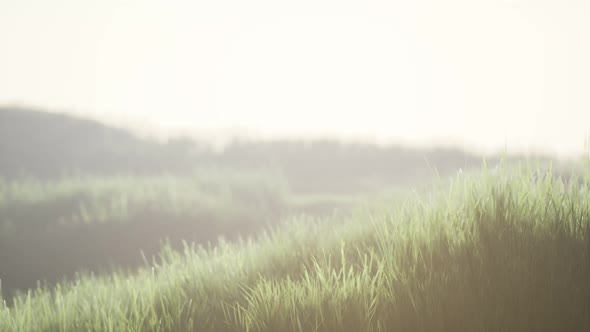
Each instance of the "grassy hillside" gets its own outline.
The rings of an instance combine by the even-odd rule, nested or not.
[[[8,181],[0,181],[0,223],[8,227],[19,227],[23,226],[49,228],[61,225],[101,223],[130,222],[141,214],[149,215],[157,214],[172,217],[176,215],[192,213],[195,218],[199,214],[222,223],[224,218],[253,215],[264,219],[266,212],[282,209],[289,191],[288,185],[280,175],[272,172],[243,172],[226,170],[202,169],[189,176],[179,176],[162,174],[157,176],[79,176],[47,181],[30,178]]]
[[[122,331],[164,330],[227,331],[590,331],[590,177],[559,179],[550,174],[523,169],[518,171],[488,171],[474,178],[463,175],[451,181],[448,189],[389,203],[378,209],[361,209],[347,221],[302,219],[260,236],[254,241],[227,243],[215,248],[188,247],[181,253],[165,249],[161,262],[150,266],[135,274],[118,273],[111,276],[82,276],[75,282],[61,284],[53,290],[41,289],[20,295],[13,305],[0,309],[0,331],[57,331],[61,330]]]
[[[164,241],[176,248],[181,248],[183,241],[201,243],[216,243],[218,238],[234,239],[254,233],[270,225],[276,225],[281,219],[294,214],[326,215],[350,205],[355,197],[328,195],[293,195],[283,177],[271,171],[245,172],[215,169],[202,169],[188,176],[167,175],[149,176],[80,176],[57,180],[43,180],[28,178],[0,182],[0,278],[3,282],[4,294],[8,297],[17,289],[26,289],[35,286],[38,280],[46,281],[51,284],[65,277],[73,277],[76,271],[92,269],[107,272],[111,266],[124,269],[134,269],[143,263],[142,253],[149,258],[158,253]]]

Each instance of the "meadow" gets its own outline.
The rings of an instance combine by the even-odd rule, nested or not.
[[[45,180],[29,177],[0,181],[0,272],[5,298],[10,299],[17,289],[25,290],[41,283],[52,285],[66,277],[72,279],[78,271],[93,271],[97,273],[109,273],[114,269],[133,270],[158,253],[165,242],[175,249],[181,249],[183,241],[205,244],[216,243],[219,237],[231,240],[252,234],[259,230],[276,224],[289,215],[304,213],[316,215],[330,214],[337,208],[345,209],[355,198],[351,196],[325,195],[300,195],[291,193],[288,184],[280,174],[271,170],[241,171],[216,168],[195,170],[191,175],[121,175],[117,176],[75,175],[53,180]]]
[[[574,176],[555,176],[554,172],[533,169],[527,166],[485,169],[479,174],[468,172],[415,192],[408,192],[403,198],[374,200],[368,205],[361,205],[345,215],[289,217],[287,221],[234,241],[221,241],[217,244],[185,244],[181,250],[165,246],[157,259],[147,260],[138,271],[120,271],[109,274],[78,273],[73,280],[60,282],[54,287],[40,287],[21,293],[0,309],[0,331],[397,331],[590,331],[590,173],[587,165]],[[35,201],[35,195],[21,194],[19,201]],[[106,214],[119,215],[121,211],[114,209]],[[86,222],[82,212],[76,222]],[[270,190],[272,198],[283,197]],[[231,199],[220,202],[234,204]]]

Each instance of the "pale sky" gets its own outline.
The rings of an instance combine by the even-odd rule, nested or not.
[[[92,0],[0,0],[0,105],[24,105],[77,114],[159,135],[184,133],[194,135],[247,135],[257,138],[288,137],[332,137],[381,142],[454,145],[470,149],[497,150],[543,150],[564,155],[581,152],[590,133],[590,0],[476,0],[360,1],[332,0],[265,1],[215,0],[206,1]]]

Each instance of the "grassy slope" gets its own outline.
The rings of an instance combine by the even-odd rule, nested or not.
[[[525,170],[520,172],[488,173],[477,179],[458,178],[451,183],[449,193],[410,198],[377,212],[367,210],[356,214],[345,225],[327,220],[299,220],[257,240],[225,245],[210,250],[188,247],[182,255],[170,250],[163,252],[164,262],[133,275],[117,274],[107,277],[82,276],[76,283],[62,284],[52,292],[42,289],[20,296],[13,306],[0,309],[0,331],[57,330],[136,331],[143,330],[280,331],[590,331],[590,180],[565,181]]]
[[[66,277],[73,278],[75,271],[91,270],[109,273],[110,265],[132,270],[143,264],[142,251],[148,258],[158,253],[165,238],[174,248],[182,248],[182,240],[200,243],[215,242],[221,236],[231,240],[239,235],[251,235],[269,225],[274,225],[284,217],[295,214],[330,215],[335,207],[343,211],[353,204],[355,196],[292,194],[284,178],[274,171],[241,171],[225,169],[201,169],[189,176],[169,175],[147,176],[143,175],[127,176],[75,176],[57,180],[42,180],[31,178],[0,181],[0,273],[5,297],[10,299],[15,290],[35,287],[39,279],[52,284]]]
[[[265,217],[285,208],[289,188],[281,176],[262,170],[255,172],[244,172],[228,170],[202,169],[189,176],[168,175],[104,176],[74,176],[59,180],[44,181],[33,178],[24,178],[4,182],[0,177],[0,224],[6,226],[23,227],[29,224],[33,227],[53,227],[61,225],[82,223],[131,222],[137,215],[148,212],[173,216],[191,216],[204,215],[213,221],[222,222],[226,219],[233,219],[232,215]]]

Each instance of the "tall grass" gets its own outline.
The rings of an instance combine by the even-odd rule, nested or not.
[[[182,241],[215,242],[220,235],[231,239],[241,234],[251,234],[290,212],[288,185],[278,173],[224,169],[201,169],[190,176],[169,175],[149,176],[142,175],[126,176],[72,176],[57,180],[45,180],[23,178],[0,182],[0,277],[3,281],[5,296],[9,301],[15,290],[33,288],[37,282],[53,284],[65,277],[71,279],[78,270],[90,270],[108,274],[112,266],[133,270],[143,264],[141,251],[148,257],[158,253],[165,238],[173,247],[182,248]]]
[[[201,331],[590,331],[590,178],[554,178],[551,174],[525,168],[518,171],[488,171],[476,178],[461,176],[451,182],[447,191],[412,197],[376,212],[370,209],[356,213],[349,221],[301,219],[252,240],[223,244],[214,248],[187,246],[182,254],[166,248],[162,253],[162,263],[154,263],[133,276],[121,273],[105,277],[80,276],[75,283],[64,283],[52,290],[40,289],[19,296],[13,305],[0,309],[0,331],[140,331],[151,330],[174,331],[188,330]]]

